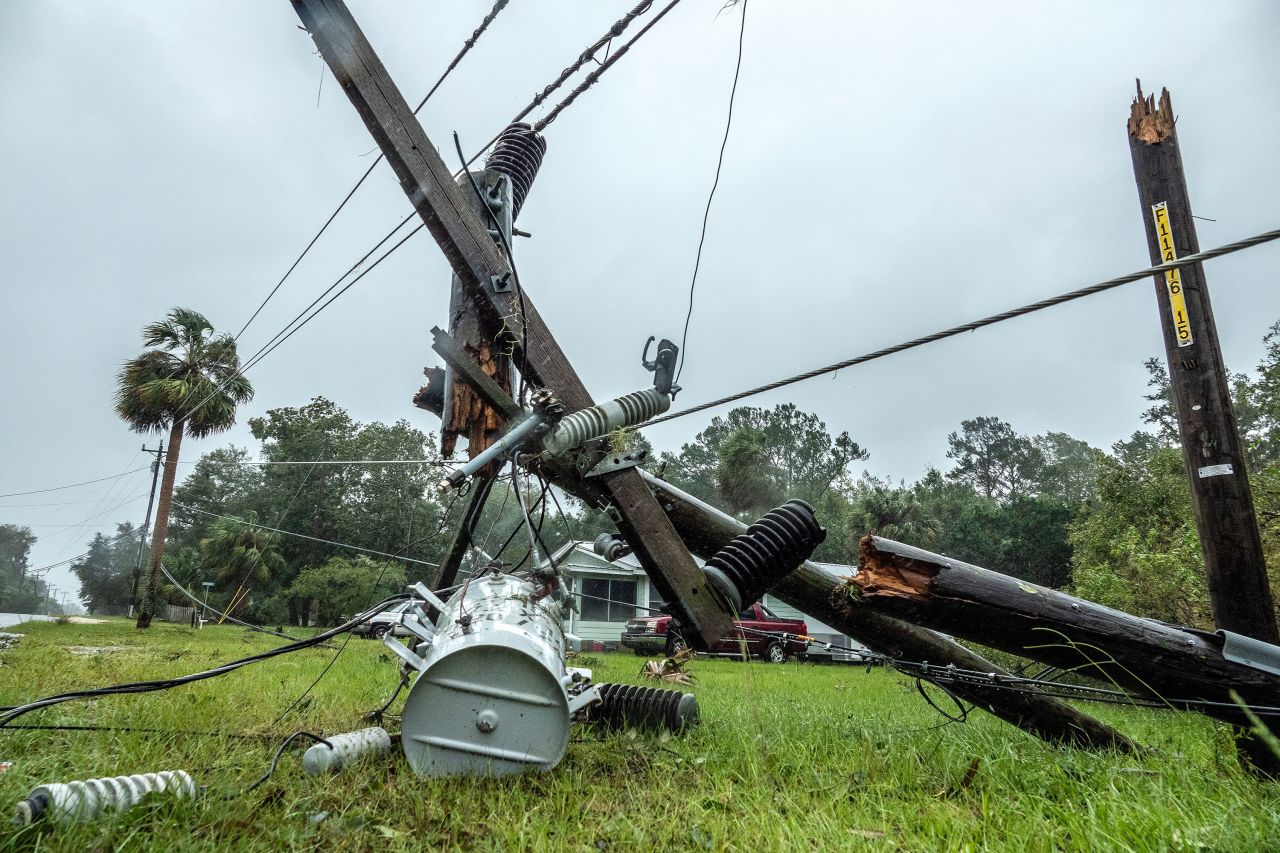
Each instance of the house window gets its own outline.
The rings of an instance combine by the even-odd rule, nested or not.
[[[656,586],[651,580],[648,586],[648,605],[649,611],[644,615],[652,615],[663,608],[666,604]]]
[[[582,578],[581,582],[580,615],[583,621],[623,622],[635,616],[634,602],[636,602],[637,582],[633,580],[612,580],[600,578]]]

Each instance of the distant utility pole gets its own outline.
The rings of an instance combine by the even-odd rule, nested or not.
[[[1156,275],[1158,302],[1179,429],[1190,481],[1198,531],[1204,555],[1214,618],[1217,627],[1274,644],[1280,643],[1247,471],[1231,403],[1230,386],[1220,348],[1203,267],[1197,264]],[[1128,122],[1129,141],[1152,263],[1159,264],[1199,251],[1169,93],[1163,89],[1158,104],[1154,96],[1144,98],[1139,84]]]
[[[143,563],[148,530],[164,451],[163,445],[158,443],[157,449],[149,449],[143,444],[142,451],[156,455],[152,465],[152,484],[144,521],[140,534],[137,560],[134,572],[129,609],[129,618],[134,617],[138,602],[138,587]]]

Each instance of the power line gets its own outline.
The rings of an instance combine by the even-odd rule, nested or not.
[[[360,281],[412,237],[425,228],[425,224],[420,223],[376,260],[304,319],[295,327],[268,348],[261,352],[242,368],[241,373],[253,367],[286,341]]]
[[[224,619],[229,620],[246,628],[297,642],[299,638],[248,623],[238,619],[197,598],[194,594],[179,582],[170,572],[162,561],[160,567],[161,571],[177,590],[181,592],[189,598],[197,608],[203,608],[219,615]]]
[[[573,103],[579,96],[592,87],[607,70],[620,59],[682,0],[672,0],[669,4],[660,11],[633,37],[593,71],[542,119],[533,126],[534,132],[541,132],[558,117],[561,112]]]
[[[410,213],[354,266],[338,279],[269,342],[250,358],[246,363],[228,382],[237,376],[241,376],[314,318],[380,263],[396,251],[411,237],[426,226],[421,223],[380,257],[371,265],[290,331],[286,331],[371,255],[416,214]],[[596,69],[543,119],[534,127],[539,132],[548,125],[580,95],[596,83],[604,72],[626,54],[632,46],[682,0],[673,0],[629,41]],[[454,177],[460,176],[499,136],[495,136],[489,143],[472,157]],[[644,10],[639,6],[611,28],[610,35],[616,28],[620,33],[619,24],[624,20],[628,25],[631,19]],[[194,413],[225,387],[225,383],[190,410]],[[512,121],[517,121],[525,116],[542,101],[537,98]],[[558,87],[560,81],[549,85],[539,97],[543,98],[551,91]],[[640,4],[646,9],[652,3]],[[579,68],[585,60],[581,62],[574,64]],[[591,50],[598,50],[599,42]],[[606,44],[608,39],[601,39]]]
[[[87,481],[60,486],[28,491],[0,494],[0,498],[20,496],[44,493],[78,487],[120,478],[144,470],[150,466],[143,466],[135,469],[128,470],[120,474],[110,476]]]
[[[405,599],[408,595],[400,594],[389,598],[342,624],[310,638],[287,644],[206,670],[183,676],[124,684],[101,688],[69,692],[47,697],[9,709],[0,718],[0,728],[7,726],[13,720],[29,712],[76,699],[131,693],[143,693],[168,689],[226,674],[247,665],[283,654],[319,645],[342,632],[349,631],[391,604]]]
[[[36,568],[26,570],[32,574],[42,573],[69,563],[73,563],[91,554],[93,550],[90,550],[75,556],[68,558]],[[122,539],[134,537],[141,533],[141,528],[135,528],[129,532],[112,537],[99,544],[107,545],[112,544]]]
[[[735,70],[728,105],[727,117],[717,161],[713,183],[707,198],[689,291],[688,308],[680,348],[680,363],[674,380],[677,385],[687,356],[687,339],[694,303],[694,294],[707,231],[711,207],[720,179],[724,156],[731,129],[734,106],[742,62],[747,6],[748,0],[741,0],[742,12]]]
[[[540,105],[570,77],[588,62],[592,60],[598,51],[624,32],[633,20],[651,8],[653,0],[645,0],[613,24],[599,39],[580,54],[576,61],[569,65],[508,123],[507,126],[519,122]],[[469,167],[474,162],[501,137],[501,130],[469,159],[465,161],[465,167]],[[455,179],[461,176],[461,170],[454,175]]]
[[[365,466],[403,464],[413,464],[437,467],[454,466],[462,463],[451,460],[437,459],[395,459],[375,460],[282,460],[254,461],[246,460],[232,461],[231,464],[246,466],[263,466],[280,465],[293,466],[356,465]],[[199,464],[200,460],[182,460],[177,464]]]
[[[372,163],[326,220],[319,230],[311,239],[304,249],[235,336],[235,341],[239,339],[301,262],[354,195],[385,157],[380,153],[378,158]],[[509,0],[496,0],[492,9],[468,39],[464,43],[461,49],[413,111],[415,115],[420,111],[475,44],[491,23],[509,2]]]
[[[425,226],[420,223],[413,230],[311,314],[302,319],[306,314],[332,291],[416,214],[410,213],[377,244],[305,308],[292,320],[229,377],[198,403],[185,413],[183,417],[190,417],[237,378],[245,375],[247,371],[258,363],[335,301]],[[295,323],[299,324],[290,330]]]
[[[361,260],[336,281],[292,321],[247,361],[245,365],[239,370],[237,375],[242,375],[268,355],[277,347],[305,325],[345,292],[365,275],[397,250],[411,237],[426,226],[419,224],[416,228],[394,245],[358,276],[339,291],[331,298],[299,323],[299,319],[337,286],[384,243],[400,230],[415,214],[411,213],[394,228],[372,249],[363,256]],[[544,128],[562,111],[566,108],[583,92],[594,84],[604,72],[621,58],[630,48],[637,41],[655,24],[681,1],[673,0],[670,4],[666,7],[634,37],[616,53],[608,58],[601,66],[591,73],[586,80],[563,101],[555,107],[551,114],[540,122],[537,126],[537,130]],[[587,53],[579,57],[579,61],[566,70],[569,74],[562,73],[561,77],[550,85],[523,110],[516,117],[513,122],[518,121],[524,117],[563,82],[571,73],[579,68],[604,44],[615,35],[622,32],[634,17],[651,7],[652,0],[642,3],[625,16],[611,28],[607,38],[603,38],[590,48]],[[495,136],[490,142],[469,160],[465,164],[455,177],[460,176],[472,162],[476,160],[499,137]],[[214,395],[212,394],[194,407],[192,412],[203,406]],[[426,101],[425,97],[424,100],[414,112],[418,111]],[[299,324],[291,330],[288,329],[295,323]],[[477,38],[482,29],[472,36]],[[501,9],[496,9],[491,15],[495,15]],[[222,388],[218,388],[214,393],[218,393]],[[487,20],[492,20],[491,16]],[[429,98],[431,93],[427,93]]]
[[[238,522],[248,526],[298,538],[384,557],[393,560],[399,560],[434,567],[438,564],[379,551],[345,543],[314,537],[261,524],[241,518],[219,514],[195,508],[175,501],[173,505],[189,511],[212,517]]]
[[[649,420],[635,428],[643,428],[730,403],[822,375],[881,358],[1048,308],[1108,290],[1170,270],[1177,269],[1229,254],[1280,238],[1280,228],[1248,238],[1115,278],[1001,313],[809,371]]]

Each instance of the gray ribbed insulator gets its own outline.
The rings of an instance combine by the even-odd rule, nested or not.
[[[60,822],[95,819],[107,812],[121,812],[136,804],[149,794],[168,794],[181,798],[194,797],[197,792],[195,783],[186,771],[178,770],[42,785],[34,790],[28,798],[18,804],[18,821],[25,825],[44,815]]]
[[[604,436],[618,428],[637,425],[669,410],[672,398],[650,387],[573,413],[563,418],[555,430],[544,439],[544,448],[553,455],[559,455],[590,440]]]
[[[587,711],[587,720],[613,728],[632,727],[653,730],[665,730],[675,733],[683,733],[700,722],[700,712],[695,694],[673,690],[615,683],[597,684],[602,701]]]
[[[378,726],[362,729],[325,738],[331,744],[317,743],[306,751],[303,757],[303,767],[305,772],[312,775],[327,772],[335,772],[364,756],[370,754],[387,755],[391,749],[391,740],[388,732]]]
[[[735,612],[750,606],[785,576],[796,569],[825,540],[826,530],[817,521],[813,507],[804,501],[794,499],[770,511],[732,540],[706,562],[703,568],[704,575],[729,601]]]

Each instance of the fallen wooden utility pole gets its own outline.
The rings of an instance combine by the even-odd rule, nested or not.
[[[860,642],[875,652],[894,658],[1008,676],[1005,670],[961,645],[938,634],[858,605],[847,593],[847,576],[807,560],[768,593]],[[1119,732],[1058,699],[1029,692],[1016,692],[985,684],[947,684],[947,691],[1046,741],[1080,747],[1136,751],[1136,745]],[[709,559],[733,538],[747,529],[747,525],[644,471],[645,480],[692,552]]]
[[[1231,403],[1232,388],[1222,356],[1203,265],[1198,264],[1156,275],[1157,298],[1168,363],[1170,386],[1191,487],[1197,530],[1203,551],[1215,625],[1274,645],[1280,642],[1247,469]],[[1163,89],[1159,100],[1144,97],[1140,85],[1128,119],[1129,142],[1152,264],[1159,264],[1200,251],[1184,173],[1169,93]]]
[[[323,57],[376,141],[410,201],[447,258],[464,293],[501,328],[507,329],[516,360],[529,379],[550,391],[571,412],[592,406],[594,401],[524,289],[514,279],[513,271],[445,164],[342,0],[292,0],[293,6]],[[639,561],[660,592],[684,617],[694,643],[706,647],[731,631],[731,615],[717,601],[677,534],[634,470],[619,470],[598,478]]]
[[[1191,709],[1237,725],[1247,725],[1247,719],[1232,699],[1233,691],[1251,706],[1280,707],[1280,657],[1268,660],[1268,653],[1279,650],[1233,636],[1194,631],[1135,616],[963,562],[875,536],[865,536],[861,541],[858,573],[848,582],[847,594],[862,607],[978,643],[1122,686],[1136,695],[1165,703],[1170,707]]]

